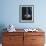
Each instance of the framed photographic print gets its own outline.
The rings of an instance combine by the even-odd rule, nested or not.
[[[27,23],[32,22],[34,22],[34,5],[20,5],[19,8],[19,21],[22,22],[26,23],[27,21]]]

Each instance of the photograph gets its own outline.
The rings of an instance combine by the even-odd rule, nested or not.
[[[19,9],[20,17],[19,18],[20,22],[33,22],[34,20],[34,6],[32,5],[20,5]]]
[[[46,0],[0,0],[0,46],[46,46],[46,5],[45,7],[46,3]]]

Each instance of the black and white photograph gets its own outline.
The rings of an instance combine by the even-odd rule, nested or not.
[[[19,13],[20,17],[19,18],[20,22],[33,22],[34,20],[34,5],[20,5],[19,9],[21,9],[19,11],[20,15]]]

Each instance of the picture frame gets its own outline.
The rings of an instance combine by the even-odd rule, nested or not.
[[[19,22],[25,23],[29,23],[34,22],[34,5],[20,5],[19,8]]]

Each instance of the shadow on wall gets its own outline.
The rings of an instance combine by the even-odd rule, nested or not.
[[[0,43],[2,43],[2,36],[3,36],[2,32],[6,32],[7,31],[3,29],[7,27],[3,24],[0,24]]]

